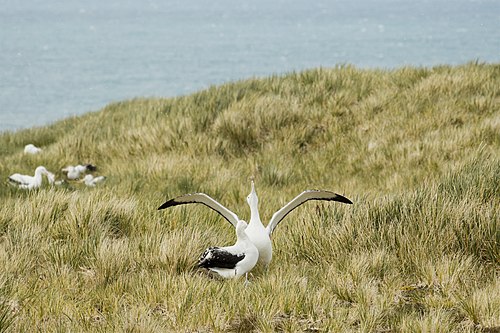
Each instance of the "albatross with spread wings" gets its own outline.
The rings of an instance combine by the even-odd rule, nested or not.
[[[279,210],[274,213],[267,227],[263,225],[259,215],[258,204],[258,198],[255,189],[253,179],[251,191],[247,198],[251,214],[250,221],[245,231],[249,238],[257,248],[259,252],[259,261],[267,266],[271,262],[272,256],[272,250],[271,235],[278,224],[293,210],[309,200],[318,200],[335,201],[348,204],[352,204],[351,200],[343,196],[330,191],[322,190],[306,190],[301,193]],[[217,212],[236,228],[240,219],[237,215],[215,200],[206,194],[202,193],[193,193],[184,195],[168,200],[157,209],[159,210],[174,206],[195,203],[199,203],[203,204]]]

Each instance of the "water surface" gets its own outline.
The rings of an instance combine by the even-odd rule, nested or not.
[[[456,65],[471,61],[496,62],[500,61],[500,1],[494,0],[413,0],[309,1],[303,0],[203,1],[151,0],[147,1],[125,0],[104,2],[96,0],[79,1],[71,0],[0,0],[0,131],[43,125],[65,117],[99,109],[111,102],[138,97],[185,95],[212,85],[241,79],[279,74],[321,66],[330,67],[339,64],[353,64],[362,68],[393,68],[406,65],[427,66],[442,64]]]

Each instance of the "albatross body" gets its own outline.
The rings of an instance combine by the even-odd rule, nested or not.
[[[268,266],[272,259],[272,246],[271,237],[274,230],[279,223],[293,210],[307,201],[312,200],[317,200],[336,201],[348,204],[353,204],[348,198],[330,191],[322,190],[306,190],[301,193],[275,213],[266,227],[262,224],[258,209],[258,198],[255,189],[253,180],[251,192],[246,199],[250,207],[251,218],[245,232],[249,238],[259,251],[259,261]],[[203,193],[193,193],[180,196],[167,201],[158,208],[159,210],[178,205],[194,203],[201,203],[216,211],[235,227],[237,226],[239,219],[237,215],[209,196]]]
[[[54,183],[54,174],[50,173],[44,166],[40,166],[35,169],[35,176],[26,175],[22,175],[18,173],[13,174],[8,177],[9,182],[14,185],[22,189],[32,189],[40,187],[42,183],[42,175],[46,175],[50,184]]]
[[[102,182],[107,178],[104,176],[100,176],[94,177],[94,176],[90,174],[86,174],[82,181],[84,182],[86,186],[93,187],[97,186],[95,185]]]
[[[87,165],[67,166],[68,167],[62,169],[61,171],[67,173],[67,178],[71,180],[75,180],[80,178],[81,174],[82,174],[88,171],[95,171],[96,169],[95,165],[89,164],[85,164]]]
[[[211,247],[204,251],[199,260],[198,266],[201,267],[206,268],[217,273],[224,278],[233,278],[245,275],[256,265],[259,257],[259,252],[255,245],[250,240],[245,231],[247,227],[247,223],[241,220],[236,224],[236,232],[237,240],[234,245],[226,247]]]
[[[37,154],[41,152],[42,150],[41,148],[34,146],[36,145],[31,144],[27,144],[24,148],[24,153],[27,154]]]

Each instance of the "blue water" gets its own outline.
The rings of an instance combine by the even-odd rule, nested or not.
[[[219,0],[130,0],[114,1],[86,0],[0,0],[0,131],[44,125],[65,117],[98,110],[110,102],[145,96],[167,97],[187,94],[217,84],[242,79],[283,73],[321,66],[330,67],[339,64],[353,64],[361,68],[392,68],[405,65],[426,66],[441,64],[462,64],[469,61],[500,62],[500,0],[360,0],[313,1],[305,0],[255,0],[249,1]]]

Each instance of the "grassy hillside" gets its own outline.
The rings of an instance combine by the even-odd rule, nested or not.
[[[75,182],[59,187],[46,185],[30,193],[10,187],[2,180],[0,191],[0,331],[145,332],[183,331],[196,332],[298,331],[409,332],[492,332],[500,327],[500,65],[472,64],[456,67],[404,68],[393,70],[360,70],[349,66],[243,81],[211,88],[189,96],[166,99],[140,99],[112,104],[100,111],[64,120],[47,127],[0,134],[0,175],[2,179],[15,172],[31,174],[39,164],[61,177],[61,167],[88,162],[98,165],[98,173],[109,177],[104,184],[92,189]],[[256,269],[247,288],[242,281],[219,281],[194,268],[198,256],[208,246],[233,244],[235,231],[218,215],[204,206],[176,207],[162,212],[155,209],[169,197],[202,190],[238,213],[242,219],[250,218],[245,196],[250,192],[250,176],[255,177],[262,219],[268,220],[273,212],[306,188],[324,188],[340,193],[354,201],[353,205],[309,202],[289,215],[273,234],[274,258],[268,270]],[[21,151],[28,142],[43,147],[43,154],[28,156]]]

